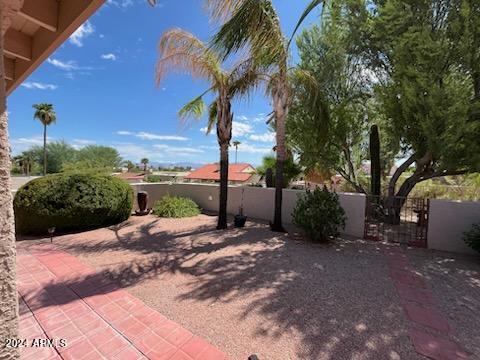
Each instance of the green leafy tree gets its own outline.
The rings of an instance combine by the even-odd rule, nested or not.
[[[65,164],[75,162],[77,150],[67,143],[62,140],[60,141],[50,142],[46,144],[47,162],[47,174],[63,172],[62,171]],[[33,156],[35,160],[38,164],[44,164],[44,149],[39,146],[33,146],[31,149]]]
[[[295,162],[293,158],[289,156],[286,160],[284,164],[284,174],[282,187],[287,188],[291,182],[297,178],[302,172],[300,165]],[[264,156],[261,166],[257,168],[257,173],[265,177],[267,173],[267,169],[273,169],[273,182],[276,187],[276,175],[275,177],[276,169],[276,157],[272,156]]]
[[[432,178],[463,174],[480,170],[480,122],[478,118],[479,93],[480,89],[479,75],[480,33],[478,26],[480,11],[479,2],[464,0],[447,2],[439,0],[408,1],[408,6],[401,0],[389,0],[376,3],[376,11],[372,13],[371,28],[366,34],[373,41],[370,51],[375,69],[385,80],[377,85],[377,94],[390,126],[389,130],[401,146],[404,160],[390,180],[388,190],[393,215],[397,221],[403,200],[393,203],[394,195],[404,200],[417,184]],[[415,170],[402,182],[398,181],[412,165]]]
[[[264,76],[266,92],[272,98],[273,110],[273,118],[275,122],[276,134],[276,152],[277,156],[276,167],[276,182],[274,219],[271,228],[275,231],[284,231],[282,224],[282,188],[286,155],[285,140],[285,132],[286,120],[292,100],[291,68],[289,62],[289,44],[282,31],[280,21],[272,2],[268,0],[209,0],[207,3],[214,17],[226,20],[212,40],[212,45],[224,58],[238,51],[248,50],[251,60],[264,70]],[[313,80],[310,75],[295,68],[294,72],[297,78],[302,80],[307,84]],[[320,1],[313,1],[307,12],[315,5]],[[318,98],[312,92],[312,100]]]
[[[76,155],[76,160],[80,162],[84,162],[91,167],[103,168],[107,168],[111,171],[119,167],[122,160],[117,150],[114,148],[106,146],[90,145],[79,149]]]
[[[34,104],[33,107],[35,110],[34,115],[34,119],[39,120],[42,124],[44,128],[43,135],[43,151],[44,149],[43,158],[43,175],[47,175],[47,146],[46,148],[47,140],[47,127],[52,124],[56,122],[56,114],[53,107],[53,104],[41,103],[37,104]]]
[[[367,72],[361,55],[356,53],[355,33],[358,26],[349,22],[350,9],[341,2],[332,2],[324,9],[321,27],[316,25],[303,32],[297,40],[300,56],[299,68],[304,69],[314,76],[321,101],[311,102],[311,90],[300,82],[295,83],[295,95],[287,124],[288,141],[292,148],[300,155],[301,163],[310,171],[325,173],[338,173],[359,192],[366,193],[357,173],[366,157],[366,137],[369,125],[369,116],[374,116],[373,109],[369,104],[372,94],[370,74]]]
[[[142,158],[141,161],[142,166],[143,164],[144,170],[143,168],[144,172],[147,172],[149,161],[149,159],[147,158]]]
[[[159,84],[170,70],[187,71],[193,76],[206,80],[210,87],[202,94],[185,105],[179,112],[180,118],[194,117],[200,118],[207,108],[203,99],[208,93],[214,94],[215,98],[208,108],[208,119],[207,134],[216,126],[217,139],[220,149],[220,180],[219,213],[217,229],[226,229],[227,225],[228,168],[229,159],[228,152],[232,135],[232,128],[233,114],[231,108],[231,99],[244,96],[251,87],[256,85],[259,79],[254,62],[250,60],[242,61],[234,65],[232,69],[226,70],[222,68],[222,59],[217,53],[192,34],[180,29],[172,29],[163,34],[159,44],[160,54],[156,71],[157,83]]]

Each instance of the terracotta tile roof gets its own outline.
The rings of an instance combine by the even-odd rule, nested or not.
[[[220,181],[220,164],[208,164],[196,170],[191,172],[189,175],[185,176],[185,179],[198,180],[207,180]],[[255,169],[252,165],[245,163],[238,164],[229,164],[229,173],[228,180],[233,181],[246,182],[253,176],[253,172]],[[245,172],[249,168],[254,170],[251,172]]]

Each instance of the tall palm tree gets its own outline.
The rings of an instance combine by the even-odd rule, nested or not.
[[[159,49],[160,55],[157,63],[156,72],[157,86],[170,70],[186,71],[195,77],[208,81],[209,87],[206,91],[185,105],[179,112],[180,118],[184,120],[188,117],[200,118],[205,111],[206,107],[203,97],[209,93],[214,94],[215,98],[208,108],[208,119],[207,134],[216,126],[217,138],[220,149],[220,182],[219,213],[217,229],[225,229],[227,225],[228,177],[228,151],[232,134],[232,128],[233,114],[231,110],[231,102],[233,98],[246,95],[250,88],[258,83],[259,77],[253,62],[249,60],[241,61],[230,70],[222,70],[222,62],[219,56],[200,40],[190,33],[180,29],[171,29],[163,34],[159,43]]]
[[[148,158],[145,158],[141,159],[141,161],[142,165],[143,163],[144,168],[144,172],[147,172],[149,161],[149,159]]]
[[[238,146],[241,145],[241,142],[237,140],[235,140],[234,142],[233,140],[233,145],[235,148],[235,163],[237,163],[238,157]]]
[[[47,127],[52,124],[56,122],[56,114],[53,107],[53,104],[42,103],[38,104],[34,104],[33,107],[35,110],[33,118],[40,121],[44,127],[43,138],[43,175],[45,176],[47,173],[47,151],[46,147],[47,139]]]
[[[292,98],[292,75],[315,92],[314,77],[301,69],[290,69],[289,64],[289,43],[282,33],[279,19],[271,0],[208,0],[207,4],[213,16],[226,20],[212,40],[212,46],[224,59],[231,54],[246,48],[249,52],[252,59],[259,66],[268,69],[266,87],[268,95],[272,98],[273,110],[273,118],[276,131],[276,162],[275,205],[274,218],[270,228],[275,231],[283,231],[282,220],[282,202],[284,175],[284,165],[286,156],[285,143],[285,124]],[[299,24],[312,9],[322,1],[316,0],[309,5],[300,19]],[[320,97],[312,95],[312,101],[316,101]]]

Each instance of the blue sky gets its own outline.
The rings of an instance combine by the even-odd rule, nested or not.
[[[154,8],[149,7],[146,0],[108,0],[91,18],[17,89],[8,99],[12,152],[16,154],[35,144],[41,144],[42,128],[40,123],[33,120],[32,104],[42,102],[53,103],[57,113],[57,123],[48,128],[49,140],[64,140],[77,147],[93,144],[112,146],[118,150],[123,158],[137,162],[145,156],[153,162],[170,163],[184,162],[205,163],[218,161],[218,148],[214,134],[207,136],[203,130],[207,119],[195,120],[183,125],[178,120],[177,113],[181,106],[204,91],[207,85],[186,75],[171,74],[157,89],[154,82],[154,66],[158,55],[156,45],[162,33],[169,28],[178,27],[188,30],[203,40],[208,40],[217,27],[209,22],[200,0],[163,0]],[[233,139],[242,141],[239,151],[239,161],[260,165],[263,156],[270,153],[274,142],[274,135],[268,132],[264,116],[271,111],[269,99],[256,92],[249,101],[234,102],[233,109],[235,114]],[[291,33],[308,0],[275,0],[274,4],[278,10],[285,33]],[[318,13],[314,13],[307,19],[305,26],[318,21]],[[293,49],[293,59],[297,58]]]

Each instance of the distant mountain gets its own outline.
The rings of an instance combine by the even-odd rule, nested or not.
[[[205,164],[189,162],[185,162],[165,163],[157,162],[153,162],[148,165],[151,167],[158,169],[159,165],[160,166],[164,168],[181,167],[190,167],[193,169],[197,169]]]

